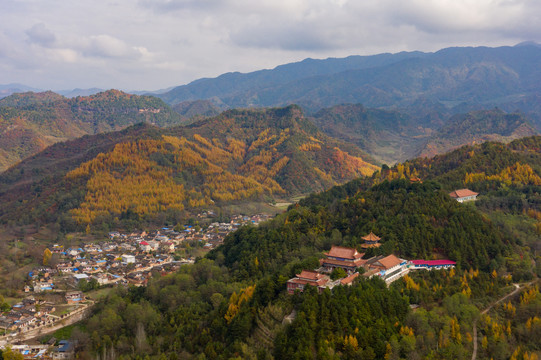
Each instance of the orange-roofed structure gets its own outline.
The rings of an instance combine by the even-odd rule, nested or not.
[[[403,261],[394,255],[390,255],[386,257],[385,257],[374,262],[369,267],[378,268],[381,270],[389,270],[401,264],[402,262]]]
[[[344,278],[340,279],[340,284],[343,285],[351,286],[352,285],[354,280],[360,275],[358,274],[360,273],[356,272]]]
[[[337,268],[341,268],[345,270],[349,273],[355,272],[357,268],[363,265],[365,261],[362,259],[363,253],[359,253],[356,249],[338,246],[333,246],[329,252],[324,254],[327,258],[319,260],[321,264],[327,271],[331,271]]]
[[[372,276],[375,276],[376,274],[384,279],[388,284],[392,282],[401,277],[409,272],[407,265],[407,261],[399,258],[394,255],[390,255],[385,257],[377,257],[371,260],[368,266]]]
[[[468,189],[459,189],[449,193],[449,196],[454,199],[461,203],[465,201],[474,201],[479,194]]]
[[[370,232],[370,234],[361,238],[366,242],[361,245],[361,246],[363,249],[368,248],[375,248],[381,246],[381,242],[380,244],[379,242],[381,238],[377,236],[372,232]]]
[[[302,270],[301,274],[296,274],[296,277],[287,281],[287,290],[289,294],[293,294],[297,290],[303,291],[305,286],[309,285],[317,287],[320,292],[324,291],[323,290],[330,281],[329,276],[310,270]]]

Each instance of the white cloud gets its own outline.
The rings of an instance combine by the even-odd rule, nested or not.
[[[31,42],[39,44],[43,46],[50,46],[56,41],[56,37],[54,33],[50,30],[42,23],[38,23],[33,26],[29,29],[26,32]]]
[[[132,58],[141,56],[141,51],[137,49],[137,47],[130,46],[123,41],[110,35],[103,34],[95,36],[91,36],[86,38],[80,38],[77,44],[72,45],[79,49],[84,56],[114,58]]]
[[[150,89],[182,84],[201,77],[215,76],[228,71],[250,71],[274,66],[308,57],[319,58],[409,50],[433,51],[448,46],[479,45],[510,45],[525,40],[541,41],[541,3],[533,0],[298,0],[85,0],[70,2],[59,0],[2,0],[0,4],[0,56],[2,60],[0,75],[1,82],[25,82],[29,85],[49,88],[57,85],[63,87],[117,87],[133,89]]]

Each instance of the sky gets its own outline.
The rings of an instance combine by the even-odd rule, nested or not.
[[[185,84],[203,77],[214,77],[227,72],[247,72],[271,68],[310,57],[318,59],[417,50],[430,52],[452,46],[495,46],[514,45],[523,41],[541,42],[541,1],[535,0],[90,0],[0,0],[0,84],[19,83],[42,89],[62,90],[77,88],[92,88],[132,90],[156,90]]]

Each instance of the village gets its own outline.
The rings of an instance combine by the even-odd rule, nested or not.
[[[94,302],[85,294],[89,291],[120,285],[125,286],[144,286],[152,276],[163,276],[176,271],[184,264],[192,264],[195,260],[194,254],[202,255],[222,243],[226,235],[242,226],[250,224],[256,226],[261,222],[269,220],[272,216],[259,214],[251,216],[233,215],[229,222],[213,222],[203,228],[197,225],[184,225],[173,228],[164,227],[156,230],[125,233],[117,231],[110,232],[107,238],[100,241],[79,244],[68,248],[58,244],[53,245],[45,250],[43,266],[39,266],[28,273],[28,279],[23,291],[26,296],[7,311],[0,313],[0,348],[11,344],[13,350],[20,352],[27,357],[36,357],[69,358],[69,353],[73,351],[73,345],[65,342],[55,344],[18,344],[28,339],[28,333],[35,333],[36,337],[80,319]],[[198,251],[188,251],[196,247]]]

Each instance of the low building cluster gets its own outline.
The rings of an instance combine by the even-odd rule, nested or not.
[[[47,344],[34,344],[12,345],[10,347],[12,351],[22,354],[25,359],[51,359],[55,360],[68,359],[73,359],[75,356],[75,343],[67,340],[61,340],[57,342],[53,337]],[[5,347],[1,349],[5,351]]]
[[[271,218],[269,215],[255,215],[249,216],[233,215],[230,222],[213,222],[203,229],[196,225],[187,225],[170,228],[165,227],[151,231],[124,233],[117,231],[110,232],[106,241],[88,243],[78,247],[65,248],[61,245],[55,245],[48,249],[52,254],[56,254],[54,264],[48,267],[40,267],[29,273],[30,280],[25,288],[25,292],[32,292],[57,291],[59,281],[69,282],[72,286],[77,286],[82,280],[89,281],[95,281],[99,285],[103,285],[121,283],[139,286],[145,285],[152,274],[158,273],[163,275],[176,271],[181,264],[193,262],[193,259],[180,259],[173,256],[184,241],[196,242],[206,249],[211,249],[222,243],[225,237],[231,232],[246,224],[256,225]],[[216,216],[211,210],[197,215],[199,217]]]
[[[407,274],[411,270],[425,269],[426,270],[450,268],[455,266],[456,262],[448,260],[407,260],[399,258],[393,254],[386,256],[381,255],[372,257],[367,259],[363,259],[364,253],[360,253],[357,249],[339,246],[332,246],[329,252],[324,253],[325,257],[319,261],[321,266],[318,270],[304,270],[293,278],[287,281],[287,290],[289,294],[293,294],[296,290],[303,291],[306,285],[314,286],[321,292],[325,289],[330,289],[340,285],[351,285],[357,277],[362,276],[366,278],[370,278],[376,276],[381,278],[388,284]],[[380,238],[371,233],[364,237],[365,243],[361,245],[362,249],[380,247]],[[332,280],[330,275],[336,269],[342,269],[346,275],[340,279]]]
[[[55,320],[50,316],[56,309],[53,303],[37,300],[32,297],[29,297],[24,299],[20,302],[12,306],[11,310],[5,313],[0,316],[0,329],[3,330],[2,333],[13,332],[22,332],[36,328],[48,324],[52,324]]]

